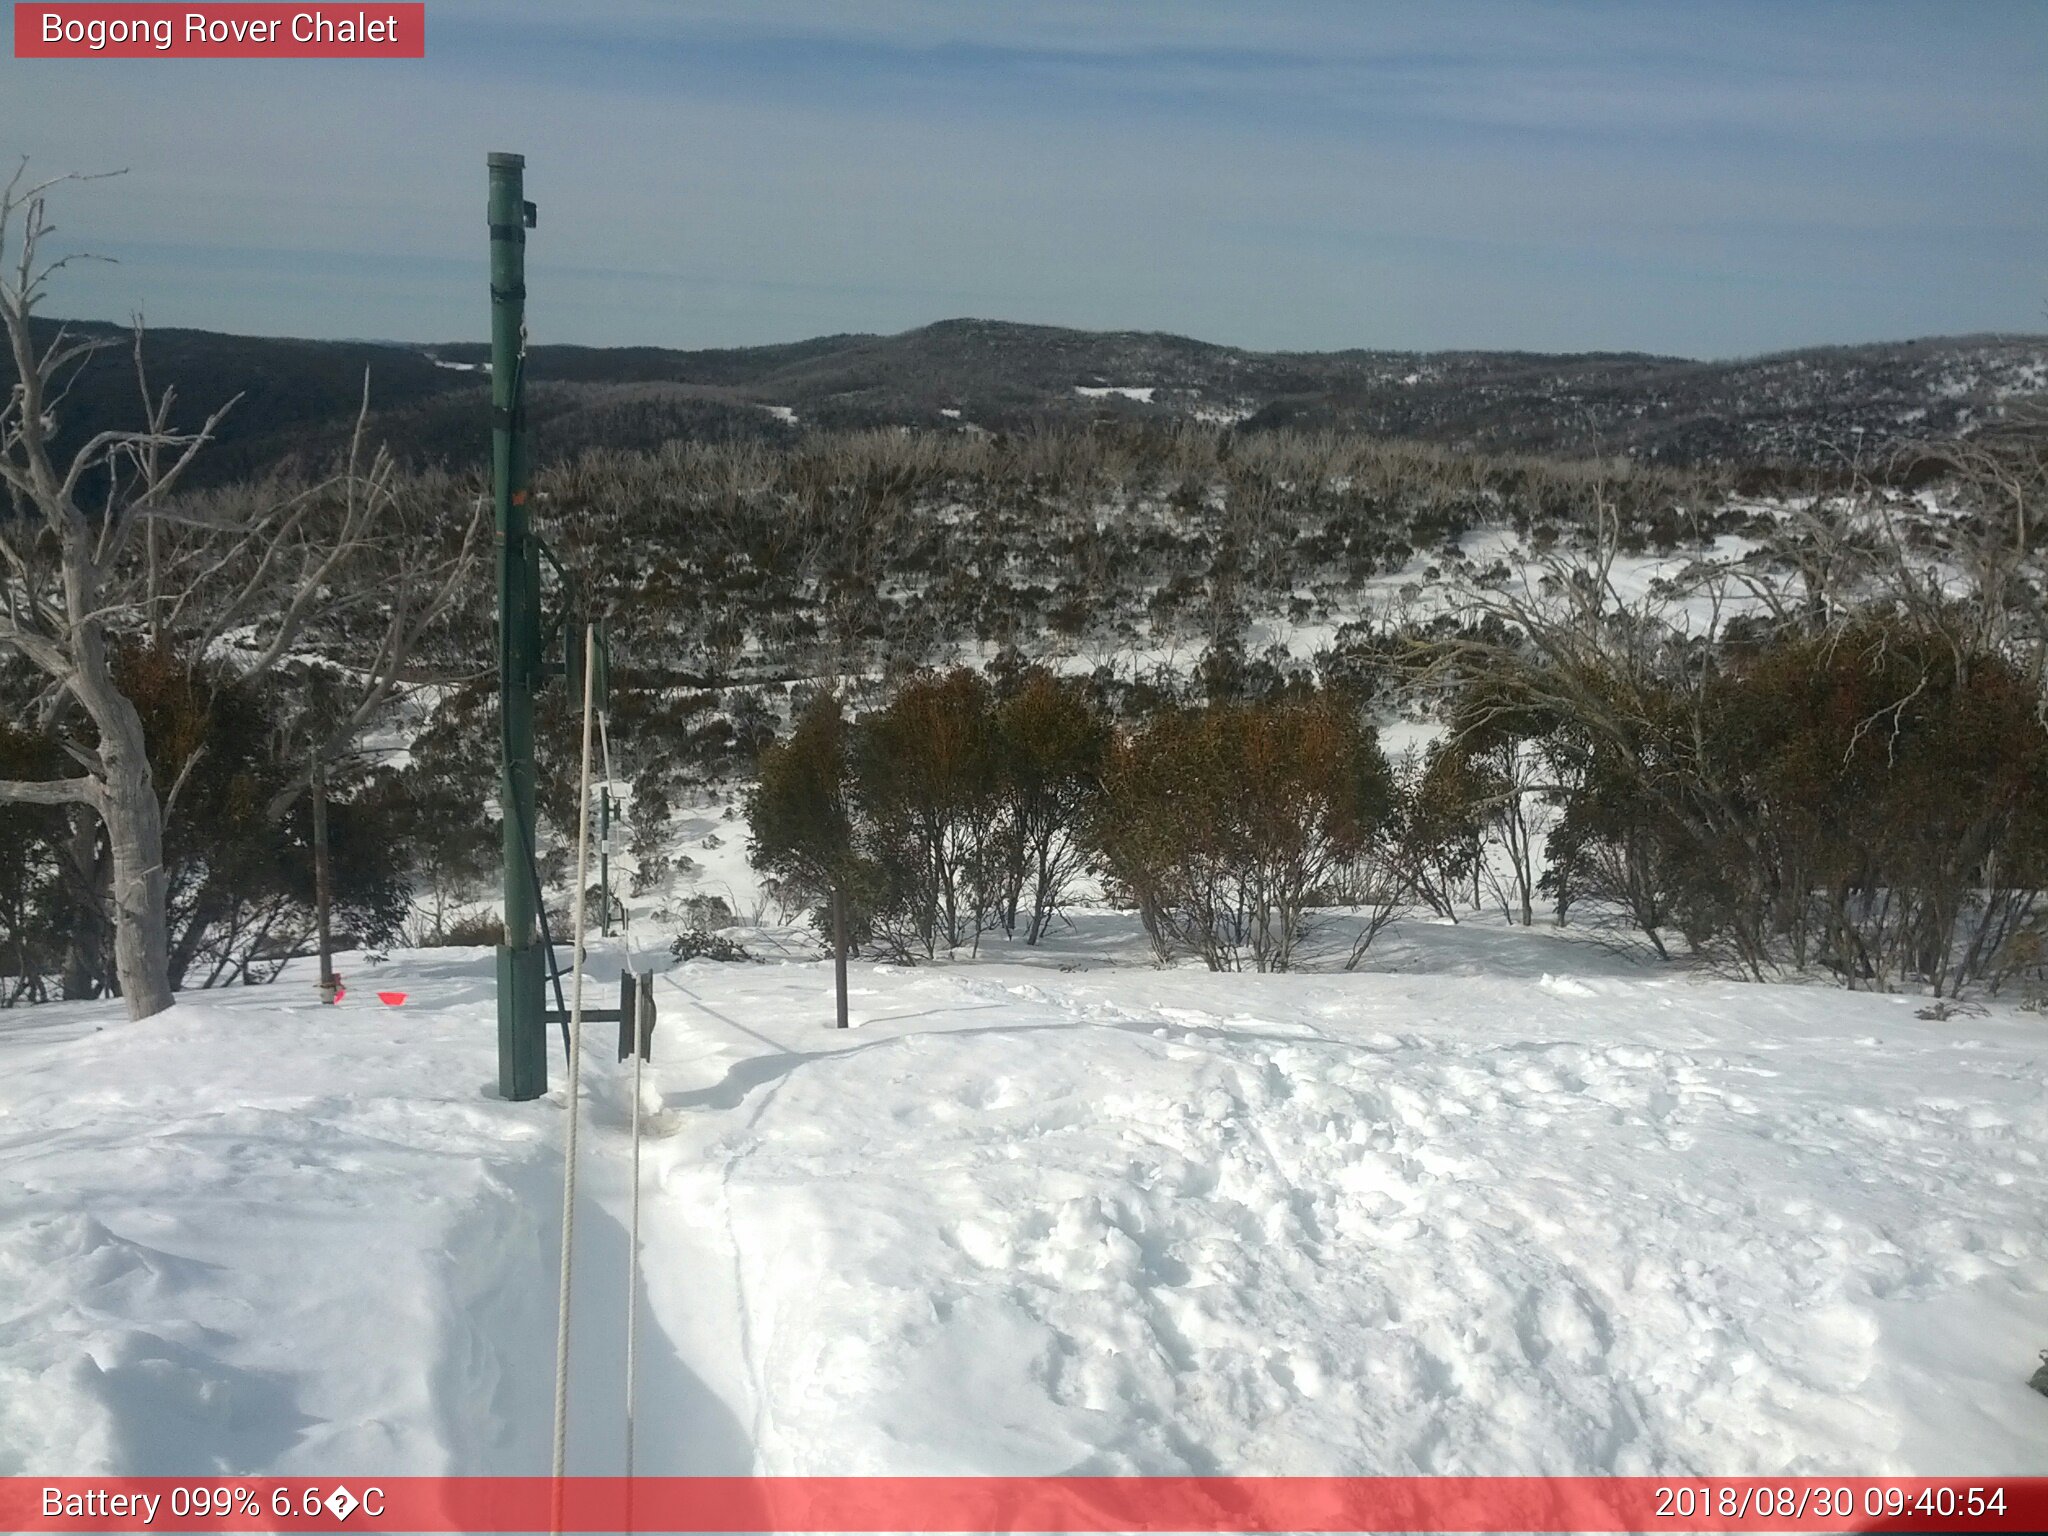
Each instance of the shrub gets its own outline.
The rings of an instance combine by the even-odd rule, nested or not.
[[[424,947],[483,947],[500,945],[503,941],[503,922],[501,917],[491,913],[477,913],[457,917],[423,939]]]
[[[760,755],[757,781],[747,803],[750,862],[775,877],[788,896],[811,905],[828,901],[833,891],[846,885],[856,859],[848,801],[850,731],[836,696],[819,692],[797,717],[789,740],[766,747]]]
[[[1086,863],[1085,822],[1098,795],[1109,739],[1108,727],[1082,687],[1039,668],[1027,672],[996,708],[994,724],[1000,818],[993,844],[998,915],[1006,932],[1014,934],[1021,917],[1028,945],[1043,937],[1069,886]]]
[[[1563,817],[1552,843],[1552,887],[1564,901],[1576,892],[1618,901],[1650,935],[1668,920],[1698,949],[1732,956],[1756,977],[1780,967],[1829,970],[1852,988],[1923,982],[1939,994],[2024,969],[2038,957],[2029,937],[2048,878],[2048,740],[2029,680],[2009,663],[1874,615],[1833,629],[1754,638],[1727,647],[1696,675],[1649,681],[1598,675],[1596,662],[1556,693],[1576,700],[1551,735],[1552,755],[1567,767]]]
[[[862,720],[851,745],[852,785],[859,812],[859,844],[869,896],[867,912],[877,938],[899,953],[921,952],[926,956],[972,943],[991,925],[997,904],[999,872],[995,840],[1002,801],[991,691],[985,679],[962,667],[946,674],[918,674],[906,682],[886,708]]]
[[[1376,742],[1353,711],[1325,694],[1301,704],[1227,704],[1170,712],[1115,745],[1110,755],[1096,839],[1113,876],[1131,892],[1161,960],[1183,953],[1197,955],[1212,969],[1286,970],[1293,966],[1311,899],[1367,854],[1392,819],[1393,778]]]
[[[706,959],[717,962],[750,962],[755,959],[742,944],[723,935],[694,928],[679,935],[670,947],[673,958],[684,961]]]
[[[681,906],[680,916],[687,928],[694,931],[715,932],[736,926],[737,919],[728,901],[722,895],[699,893],[685,898]]]
[[[1992,974],[2009,938],[2022,930],[2048,881],[2048,742],[2028,680],[1997,657],[1960,655],[1941,641],[1866,622],[1840,632],[1783,639],[1736,663],[1709,691],[1700,778],[1726,811],[1690,852],[1686,897],[1700,922],[1726,921],[1754,953],[1783,943],[1795,965],[1819,964],[1851,984],[1879,986],[1910,975],[1942,992]]]

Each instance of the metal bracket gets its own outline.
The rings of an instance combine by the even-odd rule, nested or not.
[[[572,681],[580,676],[580,667],[572,674],[566,656],[566,652],[574,640],[565,639],[565,661],[559,663],[549,662],[546,658],[554,649],[557,638],[564,636],[569,627],[571,605],[565,601],[556,608],[541,635],[539,675],[543,678],[559,676]],[[545,539],[534,533],[533,542],[540,557],[553,570],[563,594],[571,590],[570,577]]]
[[[622,971],[619,984],[620,1005],[616,1008],[584,1008],[582,1018],[585,1023],[614,1023],[618,1025],[618,1059],[623,1061],[635,1054],[636,1032],[638,1055],[651,1062],[651,1039],[656,1020],[652,973],[642,974],[637,978],[629,971]],[[569,1023],[571,1016],[569,1009],[546,1010],[546,1022]]]

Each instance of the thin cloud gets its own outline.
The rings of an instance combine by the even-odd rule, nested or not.
[[[1074,325],[1169,329],[1255,346],[1622,348],[1716,356],[1817,341],[2038,326],[2048,280],[2047,10],[2031,6],[1680,7],[1090,4],[473,5],[438,1],[421,63],[0,63],[8,136],[47,170],[131,167],[131,175],[70,198],[64,217],[84,244],[128,258],[64,290],[75,310],[239,329],[448,339],[477,329],[483,151],[525,149],[544,224],[532,243],[537,324],[561,340],[733,346],[829,331],[898,329],[962,311]]]

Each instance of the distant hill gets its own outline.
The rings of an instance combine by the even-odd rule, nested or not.
[[[775,346],[702,350],[537,345],[528,356],[531,410],[542,455],[560,456],[599,446],[646,447],[677,436],[790,438],[808,426],[1003,430],[1104,418],[1232,424],[1244,430],[1341,428],[1474,449],[1572,453],[1615,452],[1660,462],[1826,464],[1907,441],[1966,434],[2002,419],[2021,398],[2048,394],[2048,336],[1978,336],[1821,348],[1718,363],[1641,354],[1477,352],[1259,353],[1158,333],[1097,332],[961,318],[890,336],[840,335]],[[488,349],[478,342],[429,346],[258,338],[167,328],[148,333],[150,381],[179,386],[178,424],[193,427],[213,404],[241,394],[205,478],[235,478],[281,463],[322,460],[343,444],[368,370],[377,435],[409,459],[464,465],[482,462]],[[134,375],[119,328],[78,323],[119,343],[85,369],[62,409],[65,440],[134,420]]]

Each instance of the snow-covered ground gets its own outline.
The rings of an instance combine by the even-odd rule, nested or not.
[[[1556,932],[1409,923],[1374,946],[1374,972],[1254,977],[1146,967],[1125,919],[1087,913],[1054,950],[912,969],[856,964],[853,1031],[829,1032],[829,966],[688,964],[662,975],[645,1181],[639,1469],[657,1472],[2048,1472],[2048,1401],[2024,1385],[2048,1333],[2048,1025],[2010,1008],[1939,1024],[1914,1017],[1915,1000],[1723,981],[1636,963]],[[490,955],[442,949],[347,962],[348,1000],[321,1010],[303,982],[195,997],[140,1025],[103,1006],[57,1005],[0,1015],[0,1473],[543,1471],[547,1467],[562,1103],[496,1100]],[[592,1026],[576,1288],[573,1471],[612,1472],[620,1463],[628,1093],[604,1026]],[[617,952],[590,962],[603,995]]]

